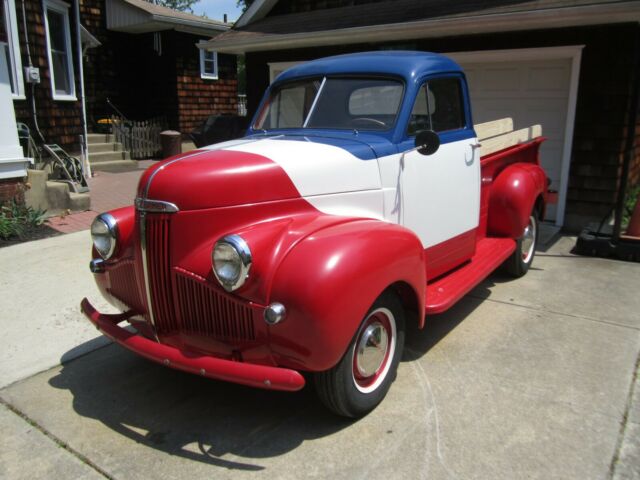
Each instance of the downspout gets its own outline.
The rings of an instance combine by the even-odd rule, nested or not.
[[[79,4],[80,0],[76,0],[74,3],[76,22],[76,30],[77,50],[79,70],[80,88],[80,97],[82,109],[82,118],[83,134],[81,144],[82,163],[85,175],[85,177],[91,177],[92,175],[87,145],[88,132],[87,127],[87,119],[85,95],[84,73],[83,64],[83,52],[81,38],[81,29]]]

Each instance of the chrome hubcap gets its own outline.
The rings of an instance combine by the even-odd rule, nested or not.
[[[396,344],[396,327],[394,315],[389,309],[382,307],[370,313],[363,323],[353,348],[352,365],[352,375],[355,387],[360,393],[367,394],[373,392],[383,383],[393,362]]]
[[[389,344],[389,338],[386,330],[381,323],[377,321],[367,326],[362,334],[358,343],[356,353],[356,367],[359,374],[363,377],[369,377],[375,374],[381,366],[386,356]]]
[[[524,263],[529,263],[533,255],[535,249],[536,231],[536,223],[534,217],[530,216],[529,220],[529,224],[525,228],[522,237],[522,259]]]

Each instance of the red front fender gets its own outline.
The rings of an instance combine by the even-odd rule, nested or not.
[[[279,266],[272,283],[270,300],[284,304],[287,309],[286,320],[270,328],[271,348],[277,363],[288,367],[321,372],[334,366],[342,356],[364,316],[377,297],[393,283],[402,282],[410,286],[419,312],[424,312],[424,292],[426,284],[423,247],[416,235],[401,226],[373,220],[358,220],[325,228],[307,237],[292,249]]]

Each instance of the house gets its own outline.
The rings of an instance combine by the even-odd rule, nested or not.
[[[229,30],[230,24],[173,10],[141,0],[37,0],[1,0],[0,35],[1,54],[6,58],[8,78],[16,121],[26,124],[37,143],[56,143],[71,153],[81,155],[97,168],[104,162],[121,162],[130,164],[129,155],[113,143],[107,144],[108,136],[85,149],[86,141],[99,128],[98,121],[119,112],[129,120],[145,120],[163,116],[163,127],[188,133],[212,114],[238,113],[236,56],[200,50],[195,44]],[[17,185],[23,181],[20,175],[10,181]],[[0,194],[0,203],[12,194]],[[16,169],[17,174],[24,175],[24,170]]]
[[[548,210],[547,219],[569,229],[579,229],[590,221],[598,221],[610,211],[626,174],[632,183],[640,182],[640,147],[633,113],[637,111],[638,61],[640,54],[640,2],[619,0],[491,0],[487,2],[430,0],[419,2],[408,0],[255,0],[229,31],[200,44],[201,48],[228,54],[246,54],[248,114],[255,112],[263,91],[282,70],[299,62],[335,54],[384,49],[420,50],[446,53],[465,68],[473,100],[474,122],[478,123],[507,116],[513,117],[516,128],[540,123],[547,139],[542,150],[543,164],[557,193],[557,203]],[[624,172],[625,157],[630,167]]]

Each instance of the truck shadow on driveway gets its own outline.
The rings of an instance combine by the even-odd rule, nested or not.
[[[417,328],[417,321],[414,317],[407,322],[407,328],[403,361],[413,361],[419,359],[468,317],[491,293],[488,287],[493,286],[492,276],[481,284],[447,311],[440,314],[428,316],[425,321],[425,327],[421,330]]]
[[[64,365],[60,373],[48,381],[52,387],[69,390],[73,397],[73,408],[78,415],[97,420],[113,431],[138,443],[169,454],[230,469],[254,471],[266,468],[245,459],[259,459],[281,455],[298,447],[303,441],[332,434],[347,426],[352,422],[334,416],[325,410],[309,386],[296,393],[265,391],[207,379],[166,368],[148,361],[116,345],[110,345]]]
[[[109,345],[65,364],[59,374],[48,381],[53,388],[69,390],[73,397],[73,409],[81,416],[97,420],[114,432],[145,446],[173,455],[229,469],[257,471],[267,468],[252,461],[281,455],[298,448],[303,442],[332,435],[352,425],[354,421],[338,417],[328,412],[316,397],[311,380],[303,390],[293,393],[260,390],[223,382],[219,382],[180,372],[152,363],[116,345]],[[475,297],[466,297],[447,313],[429,318],[425,329],[407,331],[407,347],[403,361],[411,361],[421,357],[465,319],[482,302],[477,292],[489,291],[481,288],[474,291]]]

